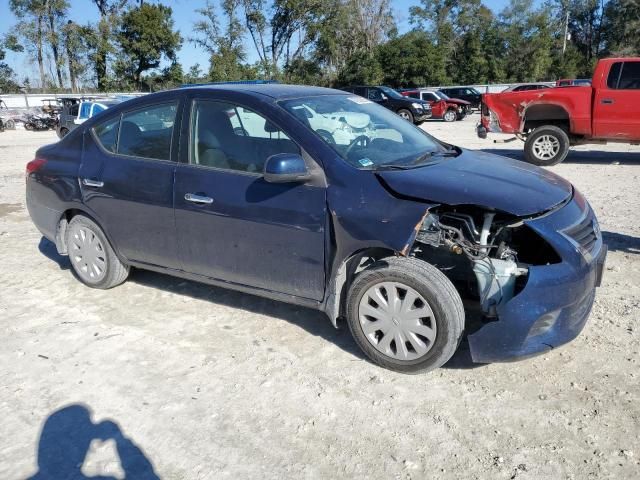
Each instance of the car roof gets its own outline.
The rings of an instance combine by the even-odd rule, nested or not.
[[[321,87],[298,85],[276,84],[213,84],[209,85],[205,84],[204,85],[184,86],[179,89],[180,91],[191,90],[227,91],[240,92],[257,95],[262,95],[270,97],[277,100],[288,98],[293,98],[306,96],[327,95],[344,95],[345,91]]]

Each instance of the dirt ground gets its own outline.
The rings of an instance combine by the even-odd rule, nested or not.
[[[572,343],[540,357],[512,364],[471,365],[465,344],[446,367],[427,375],[407,376],[380,369],[362,358],[347,329],[334,330],[326,318],[318,312],[152,273],[136,271],[124,285],[108,291],[87,289],[72,276],[69,264],[34,228],[25,209],[24,168],[38,146],[56,140],[52,132],[6,131],[0,137],[0,479],[24,478],[39,471],[46,478],[63,479],[61,458],[68,458],[72,469],[84,462],[82,472],[125,478],[200,479],[363,478],[542,479],[639,478],[640,465],[640,148],[623,145],[578,148],[552,170],[569,179],[586,195],[596,211],[610,252],[602,286],[586,330]],[[444,140],[469,148],[483,148],[521,158],[522,143],[495,144],[475,138],[476,115],[460,123],[428,122],[424,128]]]

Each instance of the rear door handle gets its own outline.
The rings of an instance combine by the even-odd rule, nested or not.
[[[603,104],[614,104],[614,100],[612,99],[602,99],[601,102]]]
[[[214,200],[210,197],[199,195],[198,194],[186,193],[184,197],[186,201],[199,204],[212,204]]]
[[[104,182],[96,180],[85,178],[82,179],[82,184],[86,186],[100,188],[104,186]]]

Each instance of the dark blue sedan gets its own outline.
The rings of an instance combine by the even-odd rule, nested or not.
[[[162,92],[122,103],[83,124],[58,143],[39,149],[27,168],[27,206],[35,224],[63,255],[68,255],[77,277],[89,287],[107,289],[122,283],[134,266],[323,310],[335,326],[344,317],[359,347],[378,365],[404,372],[426,371],[441,366],[454,354],[466,330],[474,362],[503,361],[541,353],[575,338],[587,322],[607,253],[593,212],[584,197],[561,177],[525,163],[443,144],[390,111],[362,97],[335,90],[311,87],[249,84],[201,86]],[[484,321],[475,326],[465,321],[462,295],[481,312]]]

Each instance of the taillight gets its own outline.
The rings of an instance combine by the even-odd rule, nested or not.
[[[26,176],[29,176],[31,174],[36,172],[42,168],[46,163],[46,159],[38,158],[35,159],[27,163],[26,168]]]

